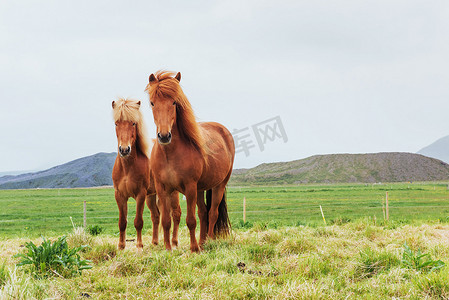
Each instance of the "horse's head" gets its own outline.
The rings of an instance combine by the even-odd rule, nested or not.
[[[175,96],[178,92],[180,79],[182,75],[178,72],[175,77],[169,77],[159,80],[152,73],[149,78],[149,85],[146,90],[150,91],[152,85],[158,85],[162,88],[154,93],[149,92],[150,96],[150,102],[153,113],[154,121],[157,128],[157,139],[160,145],[169,145],[172,138],[172,129],[175,123],[176,125],[177,107],[177,102]]]
[[[121,157],[127,157],[131,154],[132,148],[136,145],[137,131],[137,125],[135,121],[130,120],[126,118],[117,118],[115,121],[116,128],[116,132],[118,144],[118,151]],[[118,109],[115,101],[113,101],[112,106],[114,110]],[[140,107],[140,101],[134,103],[135,106]],[[119,104],[123,106],[122,102]]]

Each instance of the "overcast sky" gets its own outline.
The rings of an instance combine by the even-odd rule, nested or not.
[[[0,171],[39,170],[95,153],[116,151],[117,145],[110,103],[119,96],[140,99],[150,136],[156,134],[145,88],[150,74],[160,69],[182,71],[181,84],[195,111],[199,121],[218,121],[232,130],[240,130],[248,135],[245,140],[253,145],[246,157],[244,152],[237,153],[235,167],[251,167],[264,162],[295,160],[317,154],[338,153],[364,153],[390,151],[415,152],[449,133],[449,1],[298,1],[57,1],[2,1],[0,12]],[[251,126],[278,116],[284,126],[285,134],[265,143],[262,152]]]

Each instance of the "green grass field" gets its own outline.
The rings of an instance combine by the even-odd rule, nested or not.
[[[315,185],[268,187],[229,187],[228,192],[228,206],[234,230],[229,238],[207,242],[204,250],[198,254],[190,254],[188,232],[183,221],[181,225],[179,247],[171,252],[165,251],[162,245],[152,246],[150,233],[145,234],[143,251],[136,251],[135,241],[129,241],[124,251],[117,251],[118,214],[112,189],[79,189],[0,191],[0,299],[273,299],[449,299],[449,193],[446,183],[378,184],[376,185]],[[23,245],[31,239],[38,246],[42,241],[41,234],[53,240],[66,233],[71,247],[88,245],[81,257],[91,261],[92,269],[83,271],[82,275],[64,278],[58,274],[45,278],[34,277],[32,267],[17,267],[18,259],[13,255],[24,252]],[[70,216],[78,226],[82,225],[83,201],[87,201],[88,225],[99,225],[105,228],[105,233],[98,236],[87,235],[81,228],[73,229]],[[390,222],[383,221],[382,203],[388,190],[389,196]],[[130,200],[129,225],[128,236],[134,235],[133,221],[135,202]],[[424,267],[427,262],[438,262],[446,265],[435,271]],[[242,223],[243,197],[246,197],[247,223]],[[414,253],[404,261],[405,243]],[[146,230],[151,226],[148,208],[145,212]],[[322,221],[319,205],[323,207],[327,225]],[[184,214],[185,201],[181,200]],[[418,259],[420,253],[425,253],[424,257]]]
[[[243,198],[246,197],[246,221],[250,224],[257,224],[273,228],[280,226],[310,225],[315,226],[323,223],[319,207],[321,204],[327,223],[339,223],[374,217],[380,223],[384,220],[382,206],[387,190],[389,194],[390,219],[392,222],[411,223],[422,222],[446,222],[449,217],[449,194],[446,183],[395,183],[397,184],[367,185],[361,184],[284,186],[274,187],[230,187],[227,192],[229,213],[232,225],[236,228],[242,225],[243,213]],[[98,225],[104,228],[106,234],[114,234],[118,232],[118,213],[112,188],[90,189],[50,189],[28,190],[0,190],[0,236],[11,237],[24,237],[55,236],[72,231],[71,217],[76,225],[83,225],[83,201],[87,201],[87,225]],[[129,199],[128,235],[134,235],[133,221],[135,212],[135,200]],[[144,214],[144,232],[151,228],[150,211],[146,208]],[[185,200],[180,200],[183,213],[181,226],[185,226]]]

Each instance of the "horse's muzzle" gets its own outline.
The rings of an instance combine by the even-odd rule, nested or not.
[[[119,146],[119,153],[121,157],[125,157],[129,155],[131,151],[131,147],[130,146],[126,147],[123,147]]]
[[[164,135],[160,133],[157,134],[158,137],[158,141],[161,145],[165,145],[170,143],[171,141],[172,136],[170,132],[168,132],[168,133]]]

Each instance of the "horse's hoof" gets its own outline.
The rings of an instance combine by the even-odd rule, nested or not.
[[[119,250],[124,250],[125,249],[125,245],[123,244],[119,244],[118,247]]]
[[[172,246],[174,247],[178,247],[178,241],[176,240],[172,240]]]
[[[197,246],[199,245],[192,245],[190,249],[192,253],[199,253],[200,251],[199,247]]]
[[[157,246],[158,245],[158,241],[157,240],[153,240],[152,243],[153,245]]]

